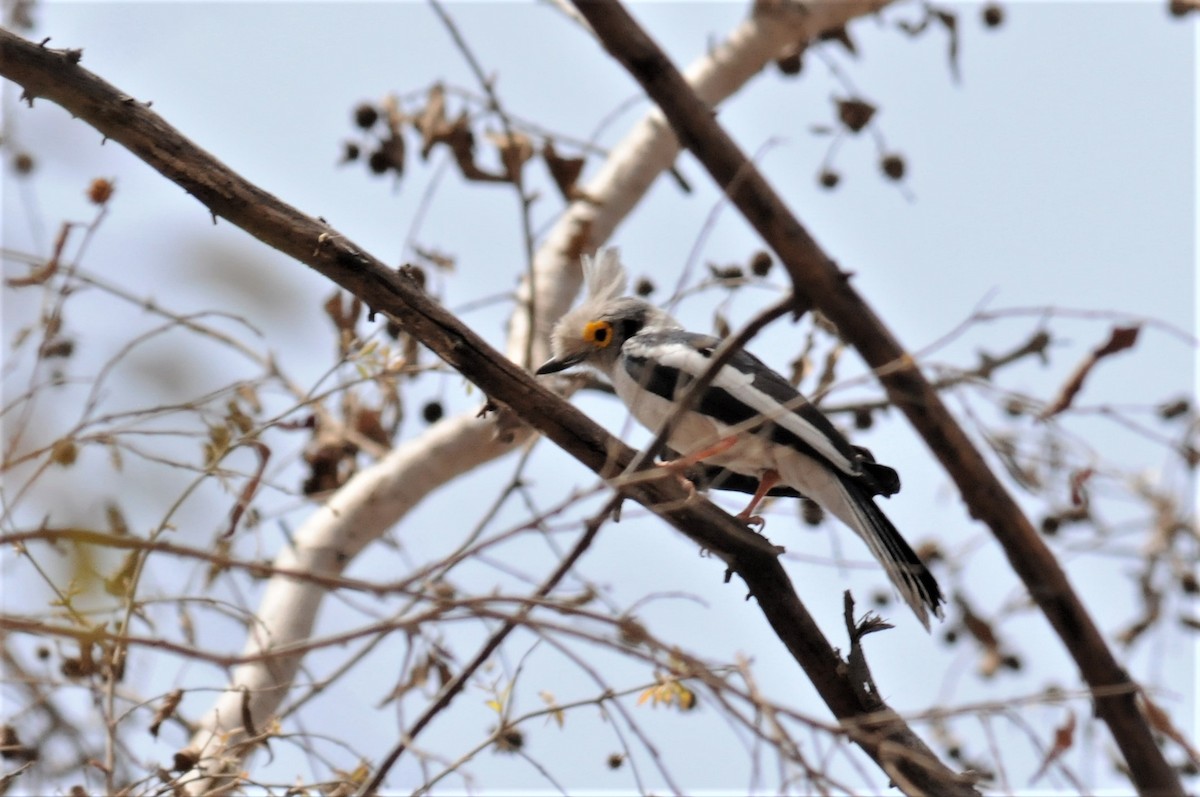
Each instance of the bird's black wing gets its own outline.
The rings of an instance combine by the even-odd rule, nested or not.
[[[811,457],[824,461],[837,470],[853,478],[873,494],[890,495],[899,490],[899,477],[893,469],[875,462],[868,452],[851,445],[826,417],[781,376],[752,354],[739,350],[729,360],[696,405],[697,410],[730,426],[743,425],[763,417],[764,424],[750,429],[769,435],[774,442],[792,447]],[[629,376],[647,389],[669,400],[675,400],[707,367],[721,340],[715,337],[677,330],[643,331],[626,341],[623,351],[624,366]]]

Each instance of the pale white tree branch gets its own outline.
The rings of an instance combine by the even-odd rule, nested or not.
[[[292,545],[279,553],[275,565],[323,575],[338,575],[362,549],[392,527],[433,490],[524,443],[530,435],[526,428],[498,430],[495,422],[466,414],[441,420],[420,435],[399,445],[380,461],[355,475],[297,530]],[[645,194],[655,179],[671,166],[681,147],[659,111],[651,110],[613,150],[602,166],[547,235],[534,257],[532,279],[528,274],[518,290],[518,303],[510,323],[506,354],[518,362],[529,352],[536,364],[547,357],[550,324],[568,309],[580,287],[579,257],[603,245]],[[207,776],[237,772],[250,746],[244,744],[246,717],[260,730],[285,698],[300,664],[300,657],[268,654],[308,639],[326,590],[318,584],[275,575],[267,584],[244,650],[260,660],[235,668],[229,686],[203,718],[186,750],[200,761],[199,770]],[[804,4],[763,0],[724,42],[707,52],[685,72],[701,98],[715,106],[737,91],[788,48],[882,8],[891,0],[821,0]],[[218,780],[202,777],[189,783],[188,791],[197,795],[222,786]],[[532,291],[538,318],[532,326],[527,308]]]

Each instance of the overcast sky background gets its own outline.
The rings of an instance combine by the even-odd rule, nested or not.
[[[1169,18],[1164,3],[1016,3],[1005,4],[1005,25],[985,31],[977,4],[959,5],[961,82],[950,77],[943,30],[912,39],[873,19],[853,24],[858,59],[833,44],[809,55],[798,81],[767,72],[721,109],[720,118],[822,244],[905,345],[917,352],[944,337],[979,307],[1114,311],[1171,325],[1147,328],[1136,350],[1106,363],[1087,384],[1084,403],[1148,404],[1194,391],[1196,272],[1196,22]],[[475,80],[434,13],[422,3],[154,3],[52,3],[37,8],[37,36],[84,50],[83,65],[140,100],[249,180],[336,228],[385,261],[400,263],[440,155],[395,185],[337,161],[355,103],[444,82],[478,91]],[[214,227],[206,210],[120,148],[44,101],[26,112],[5,84],[5,131],[38,158],[37,180],[18,183],[5,174],[4,247],[45,253],[61,219],[91,217],[82,189],[93,176],[116,176],[117,197],[85,260],[86,266],[184,311],[219,306],[254,319],[285,369],[303,385],[318,382],[329,363],[330,335],[318,308],[328,284],[223,222]],[[645,610],[648,621],[714,657],[753,656],[761,683],[817,718],[828,715],[739,587],[722,587],[720,566],[654,519],[627,506],[625,521],[607,529],[580,567],[619,603],[652,591],[695,593],[707,603],[666,599]],[[448,8],[512,114],[582,140],[639,89],[585,33],[547,4],[455,3]],[[901,606],[890,607],[897,630],[872,637],[868,651],[885,695],[897,709],[918,711],[943,701],[1003,700],[1050,683],[1077,688],[1076,670],[1042,621],[1027,614],[1003,628],[1030,656],[1022,673],[981,682],[968,652],[927,636]],[[911,542],[934,536],[950,548],[973,551],[961,576],[978,608],[993,609],[1018,595],[1018,584],[997,546],[969,519],[928,451],[895,412],[856,439],[903,473],[904,491],[884,507]],[[451,309],[510,290],[523,264],[515,200],[504,188],[464,184],[452,173],[443,178],[413,237],[422,245],[454,255],[457,271],[436,286]],[[687,196],[665,178],[614,238],[634,276],[650,275],[665,300],[718,198],[702,168],[687,155],[678,164],[695,190]],[[404,556],[417,563],[451,547],[512,474],[512,458],[488,466],[434,495],[403,523]],[[741,748],[729,733],[696,733],[692,717],[640,709],[677,778],[694,790],[745,787]],[[828,141],[810,130],[835,118],[830,96],[847,94],[829,64],[881,109],[875,124],[909,166],[902,190],[880,178],[874,141],[865,135],[844,142],[835,160],[843,182],[831,193],[815,184]],[[400,658],[394,651],[371,662],[318,714],[323,733],[354,737],[360,750],[377,757],[395,739],[396,714],[373,705]],[[591,716],[531,733],[530,751],[570,787],[632,788],[627,773],[605,769],[606,730]],[[725,35],[747,12],[743,3],[659,3],[634,6],[635,15],[682,66]],[[1195,728],[1195,649],[1178,634],[1145,642],[1128,654],[1135,675],[1160,688],[1175,720]],[[1110,634],[1136,617],[1130,562],[1067,550],[1063,559],[1092,614]],[[835,644],[840,644],[840,590],[851,586],[862,602],[885,582],[878,569],[820,565],[791,556],[787,565],[803,599]],[[1190,506],[1193,481],[1167,452],[1099,417],[1071,427],[1098,456],[1163,478]],[[1049,328],[1064,341],[1047,368],[1030,362],[1004,373],[1003,385],[1048,399],[1084,352],[1104,341],[1115,318],[1055,318]],[[770,513],[767,533],[796,553],[862,563],[868,556],[841,528],[801,529],[793,507],[781,502]],[[1030,315],[971,328],[930,355],[933,362],[972,366],[978,350],[1000,352],[1028,338],[1039,320]],[[487,732],[486,695],[468,691],[457,711],[432,727],[422,743],[453,756]],[[178,371],[183,358],[168,346],[148,348],[136,362],[144,378],[188,394],[229,381],[229,367],[210,375]],[[592,482],[590,473],[544,443],[530,466],[543,507]],[[735,212],[723,210],[697,264],[743,261],[761,244]],[[98,364],[146,320],[73,317],[87,331],[75,367]],[[485,753],[474,767],[485,789],[548,788],[527,763]],[[1110,784],[1107,735],[1089,724],[1076,765],[1099,786]],[[796,330],[779,323],[750,348],[783,370],[800,346]],[[154,696],[194,677],[216,688],[220,674],[188,666],[183,672],[143,672],[145,694]],[[500,348],[509,304],[474,309],[463,318]],[[420,388],[457,412],[479,402],[449,375]],[[39,590],[7,562],[5,600],[12,610],[38,605]],[[582,396],[578,403],[614,431],[625,429],[625,414],[609,396]],[[772,293],[745,289],[726,310],[736,327],[774,298]],[[530,658],[526,709],[559,665],[548,655]],[[152,482],[113,486],[140,499],[143,525],[162,515]],[[281,744],[263,771],[290,782],[303,755]],[[349,573],[366,578],[395,578],[396,557],[365,556]],[[715,293],[676,308],[690,325],[708,332]],[[203,508],[189,508],[181,539],[199,544],[213,534]],[[37,311],[8,291],[4,302],[6,336]],[[645,112],[641,101],[606,127],[600,143],[611,146]],[[361,618],[337,601],[327,601],[319,627],[327,631]],[[1038,751],[1015,745],[1012,786],[1023,787]],[[103,503],[63,493],[61,512],[92,518]],[[561,207],[549,190],[535,209],[542,225]],[[1061,707],[1031,712],[1047,730],[1062,721]],[[832,400],[879,393],[873,382],[861,381]],[[900,3],[884,19],[919,19],[918,7]],[[395,785],[418,777],[411,761],[394,771]],[[839,376],[862,376],[862,363],[851,354]],[[409,436],[423,428],[414,411],[401,432]],[[181,739],[159,741],[164,762]],[[499,519],[499,527],[524,517],[517,507]],[[184,708],[203,710],[198,694]]]

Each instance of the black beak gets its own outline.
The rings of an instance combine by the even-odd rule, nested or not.
[[[581,362],[585,359],[587,352],[581,352],[558,358],[549,360],[537,369],[535,375],[542,375],[556,373],[566,369]]]

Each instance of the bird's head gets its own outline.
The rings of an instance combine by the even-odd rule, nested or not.
[[[679,326],[670,316],[642,299],[623,295],[626,289],[626,276],[616,249],[601,250],[595,258],[584,256],[582,260],[587,292],[584,302],[560,318],[551,334],[552,358],[536,370],[538,375],[555,373],[578,364],[587,364],[609,375],[625,341],[646,327],[659,329]]]

